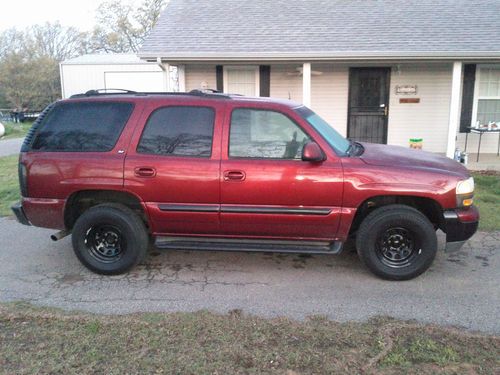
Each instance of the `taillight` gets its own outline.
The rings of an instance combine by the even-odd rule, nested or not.
[[[24,197],[28,197],[27,180],[27,170],[26,166],[22,163],[20,162],[18,166],[19,183],[20,187],[21,195]]]

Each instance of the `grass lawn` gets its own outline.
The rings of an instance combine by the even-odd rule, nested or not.
[[[474,173],[476,188],[475,203],[479,208],[481,216],[479,229],[489,231],[500,230],[500,220],[498,220],[498,212],[500,205],[500,173],[487,173]],[[10,205],[18,200],[19,194],[17,171],[17,156],[11,156],[7,157],[0,157],[0,216],[11,215]]]
[[[280,318],[270,320],[241,314],[235,311],[227,315],[218,315],[204,311],[193,313],[153,313],[111,316],[67,313],[52,309],[44,309],[25,304],[1,304],[0,310],[0,362],[5,374],[21,373],[25,374],[44,373],[84,374],[95,373],[119,374],[125,373],[210,374],[250,374],[254,373],[281,374],[367,373],[376,374],[433,374],[437,373],[498,374],[500,370],[500,338],[470,333],[456,329],[450,329],[380,318],[363,323],[336,323],[321,317],[313,317],[301,322]]]
[[[17,123],[9,122],[2,122],[5,128],[5,135],[2,137],[0,139],[23,138],[24,138],[26,134],[31,127],[32,126],[32,122]]]
[[[19,185],[17,172],[18,158],[17,154],[12,156],[4,157],[0,157],[0,216],[4,216],[12,214],[10,207],[13,203],[19,200]]]
[[[474,173],[474,177],[476,186],[475,203],[479,208],[481,217],[479,229],[483,230],[500,230],[500,217],[499,213],[500,207],[500,173],[495,174],[491,173]]]

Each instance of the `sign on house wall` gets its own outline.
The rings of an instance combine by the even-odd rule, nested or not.
[[[416,95],[417,93],[417,85],[397,85],[396,88],[396,95]]]

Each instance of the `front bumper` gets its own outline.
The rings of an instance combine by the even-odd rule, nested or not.
[[[444,212],[444,230],[446,233],[446,252],[452,252],[460,250],[460,249],[466,241],[474,235],[477,230],[479,222],[479,210],[474,206],[464,209],[448,210]]]
[[[17,202],[11,206],[11,208],[17,219],[19,223],[30,226],[31,224],[27,218],[22,206],[21,202]]]

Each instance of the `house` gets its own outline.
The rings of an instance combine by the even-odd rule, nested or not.
[[[423,138],[423,149],[452,156],[456,147],[463,149],[467,129],[478,121],[482,124],[500,120],[500,19],[500,2],[487,0],[288,0],[171,0],[137,55],[143,60],[178,67],[180,91],[207,87],[225,92],[290,99],[309,106],[345,135],[357,140],[407,146],[410,138]],[[483,137],[481,152],[497,153],[498,134],[489,134]],[[469,134],[468,152],[476,151],[478,134]]]
[[[74,94],[85,92],[92,89],[127,89],[137,91],[166,91],[168,87],[166,69],[164,65],[159,65],[155,62],[149,62],[142,60],[133,54],[89,54],[66,60],[60,63],[60,70],[62,97],[67,98]]]

